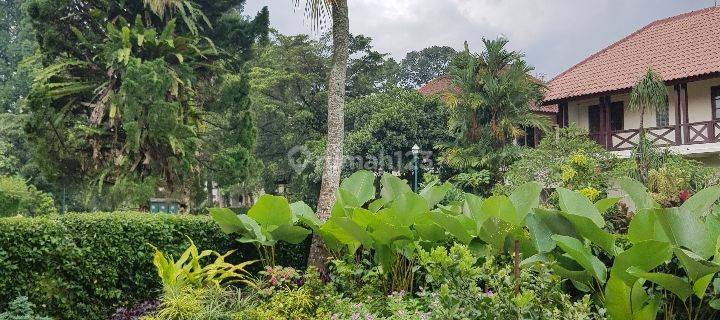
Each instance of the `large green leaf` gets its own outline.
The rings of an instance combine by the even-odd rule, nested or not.
[[[435,185],[435,183],[430,184],[424,188],[420,191],[420,195],[427,201],[428,209],[429,210],[442,201],[445,197],[448,191],[452,188],[452,184],[447,182],[441,185]]]
[[[491,217],[484,222],[480,231],[477,236],[481,240],[486,243],[497,253],[501,253],[505,251],[506,247],[506,241],[508,237],[509,231],[512,227],[509,223],[494,217]]]
[[[631,286],[627,284],[622,280],[611,275],[605,287],[605,307],[611,319],[616,320],[632,319],[631,290],[632,290]]]
[[[332,217],[321,226],[320,233],[324,241],[338,242],[349,247],[358,247],[362,242],[358,239],[363,239],[363,241],[371,241],[369,234],[355,224],[355,228],[346,223],[350,219],[346,217]]]
[[[586,197],[579,193],[563,188],[558,188],[557,192],[559,196],[559,203],[561,210],[569,214],[585,217],[591,220],[596,226],[601,228],[605,226],[605,221],[595,205]]]
[[[381,197],[386,199],[386,204],[394,200],[402,194],[412,192],[412,190],[408,184],[403,180],[393,175],[385,172],[381,178]]]
[[[693,283],[693,291],[694,293],[697,297],[702,299],[704,296],[710,283],[713,279],[715,275],[714,272],[713,274],[709,274],[702,277],[697,280]]]
[[[354,173],[342,182],[340,188],[341,188],[355,195],[355,196],[360,207],[367,202],[375,197],[375,188],[374,184],[375,180],[375,175],[369,171],[362,170]]]
[[[425,213],[421,219],[413,227],[417,232],[419,240],[434,243],[443,241],[447,239],[447,236],[444,229],[432,221],[429,216],[429,213]]]
[[[358,224],[361,228],[365,228],[372,223],[374,223],[379,220],[378,216],[372,212],[366,209],[360,208],[354,208],[352,213],[351,220]]]
[[[682,208],[691,212],[698,216],[704,216],[708,214],[711,208],[720,198],[720,186],[714,186],[705,189],[698,192],[681,205]]]
[[[674,251],[676,256],[683,267],[691,281],[695,281],[703,277],[720,271],[720,264],[706,260],[694,253],[677,247]]]
[[[657,215],[662,213],[661,209],[644,209],[637,212],[633,217],[629,225],[628,232],[628,239],[633,243],[637,243],[649,240],[654,240],[666,242],[670,242],[661,225],[657,220]]]
[[[652,240],[637,243],[625,251],[618,254],[615,258],[611,271],[611,277],[615,277],[620,279],[625,282],[629,287],[631,285],[638,279],[625,271],[629,268],[634,266],[645,272],[649,271],[657,267],[666,261],[669,261],[672,257],[672,247],[669,243]]]
[[[476,195],[468,193],[465,193],[464,196],[463,208],[462,209],[464,215],[471,217],[477,221],[481,225],[487,217],[483,217],[482,204],[484,199]]]
[[[484,200],[482,206],[482,210],[484,213],[484,217],[495,217],[510,223],[516,226],[522,226],[526,213],[517,213],[513,204],[507,196],[499,195],[492,196]]]
[[[540,199],[540,195],[542,188],[537,182],[530,182],[519,186],[512,193],[509,198],[515,209],[516,214],[521,222],[524,219],[526,215],[530,213],[535,208],[539,206]]]
[[[237,215],[237,218],[240,219],[244,227],[248,231],[243,233],[243,237],[238,241],[245,242],[254,242],[258,243],[262,245],[269,245],[274,244],[274,239],[268,239],[268,233],[263,231],[260,225],[253,219],[246,215]]]
[[[692,286],[685,280],[674,275],[662,273],[652,273],[646,272],[636,267],[630,267],[627,271],[628,273],[637,277],[642,278],[661,286],[667,290],[671,291],[683,301],[684,301],[693,294]]]
[[[429,212],[428,214],[432,221],[446,231],[452,236],[460,242],[464,244],[469,244],[471,240],[471,237],[462,223],[453,216],[444,213],[438,212]]]
[[[310,230],[297,226],[287,224],[285,225],[281,225],[276,228],[270,232],[275,240],[287,242],[291,244],[298,244],[302,242],[312,233]]]
[[[560,211],[544,209],[542,208],[536,208],[534,211],[535,216],[541,220],[551,231],[554,234],[569,236],[577,238],[579,237],[579,235],[570,221],[563,216]]]
[[[259,224],[263,226],[277,226],[285,224],[292,224],[292,213],[288,202],[284,197],[265,194],[261,196],[255,204],[250,209],[247,214],[247,215]]]
[[[380,245],[384,245],[389,246],[394,242],[398,240],[413,240],[414,236],[413,232],[406,226],[393,226],[381,222],[370,225],[371,230],[370,235],[373,239],[376,244]]]
[[[605,265],[596,257],[577,239],[570,237],[558,235],[551,236],[560,248],[564,250],[567,254],[581,266],[590,272],[597,279],[599,283],[604,283],[607,278],[607,271]]]
[[[645,186],[641,183],[635,180],[628,178],[618,178],[617,181],[622,190],[628,195],[635,206],[636,211],[643,209],[649,209],[658,207],[658,206],[650,194]]]
[[[297,220],[311,228],[316,231],[317,231],[322,222],[308,205],[302,201],[298,201],[290,204],[291,211],[293,215]]]
[[[660,296],[655,296],[651,299],[649,299],[648,303],[633,313],[633,320],[657,320],[657,315],[662,305],[662,300]]]
[[[544,253],[552,251],[556,246],[556,242],[550,237],[554,234],[549,227],[544,223],[538,215],[534,214],[530,214],[526,216],[525,221],[526,226],[530,234],[530,238],[534,246],[538,252]]]
[[[610,198],[605,198],[598,201],[595,204],[596,207],[601,214],[604,214],[607,210],[613,206],[614,206],[622,199],[618,197],[612,197]]]
[[[616,255],[617,251],[615,244],[615,235],[609,233],[598,227],[589,219],[582,216],[574,215],[563,212],[563,214],[573,225],[579,234],[604,250],[604,251],[612,256]]]
[[[404,226],[412,225],[418,218],[422,214],[428,211],[428,205],[426,200],[421,196],[411,192],[400,194],[390,206],[397,214],[399,219]]]
[[[683,208],[671,208],[665,209],[660,213],[656,213],[656,218],[662,227],[670,242],[675,246],[687,248],[700,256],[704,259],[711,257],[715,251],[716,239],[711,239],[710,235],[706,226],[700,218]]]
[[[241,232],[245,230],[245,228],[241,220],[238,218],[236,213],[231,210],[227,208],[210,208],[209,211],[211,216],[216,222],[221,227],[222,231],[228,234]]]

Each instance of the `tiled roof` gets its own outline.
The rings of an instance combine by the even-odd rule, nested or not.
[[[663,80],[670,81],[720,72],[720,7],[712,7],[656,21],[648,25],[595,54],[560,74],[549,82],[545,103],[551,103],[563,99],[632,88],[637,79],[651,67]]]
[[[447,91],[451,87],[452,81],[450,77],[446,75],[445,76],[441,76],[430,81],[417,90],[422,94],[428,96],[432,96],[440,94]],[[535,112],[548,113],[557,113],[558,109],[557,105],[539,105],[531,104],[530,109]]]

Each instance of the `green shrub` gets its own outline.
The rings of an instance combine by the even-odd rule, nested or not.
[[[0,219],[0,309],[4,308],[14,297],[25,295],[37,306],[39,311],[59,319],[107,319],[114,309],[133,305],[139,302],[157,297],[161,291],[161,283],[152,261],[154,250],[151,244],[164,252],[178,257],[189,244],[187,237],[191,238],[200,248],[222,252],[234,249],[238,250],[230,257],[231,263],[257,259],[257,254],[253,246],[240,245],[223,233],[213,220],[205,216],[190,216],[154,215],[143,213],[86,213],[82,214],[53,215],[33,218],[13,217]],[[300,246],[278,246],[278,260],[281,264],[304,268],[307,252],[305,243]]]
[[[52,319],[47,317],[36,315],[34,312],[35,305],[28,301],[28,298],[24,296],[21,296],[9,303],[8,309],[4,312],[0,313],[0,320],[50,320]]]
[[[34,216],[40,214],[44,214],[57,213],[53,199],[48,195],[36,189],[35,186],[28,185],[24,179],[19,177],[0,176],[0,217],[17,215]]]
[[[518,186],[531,181],[537,182],[545,188],[563,187],[574,190],[585,190],[588,195],[592,195],[597,191],[604,192],[609,186],[608,181],[621,161],[594,141],[590,139],[586,131],[571,125],[565,128],[560,128],[555,132],[551,132],[542,140],[537,148],[528,150],[520,159],[508,167],[503,184],[497,184],[492,191],[497,194],[508,194]],[[550,202],[557,199],[554,194]],[[602,197],[600,193],[595,197]]]

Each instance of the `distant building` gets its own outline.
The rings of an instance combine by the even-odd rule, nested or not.
[[[646,112],[644,121],[648,137],[656,146],[667,147],[678,153],[694,157],[707,163],[720,164],[717,156],[720,151],[720,8],[713,7],[656,21],[646,26],[582,61],[554,78],[548,84],[548,89],[543,105],[558,105],[557,122],[560,127],[574,122],[580,127],[589,130],[591,137],[605,148],[626,157],[639,140],[640,113],[627,111],[630,91],[635,82],[651,67],[667,84],[668,103],[662,112]]]

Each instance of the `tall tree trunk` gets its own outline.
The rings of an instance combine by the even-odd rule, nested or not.
[[[636,163],[638,169],[638,173],[640,180],[645,185],[647,181],[647,154],[645,154],[645,139],[644,120],[645,108],[646,107],[642,106],[640,112],[639,138],[638,147],[638,151]]]
[[[332,65],[329,73],[328,84],[328,116],[327,120],[328,132],[321,186],[317,210],[318,218],[324,221],[328,219],[340,182],[343,154],[344,122],[344,113],[346,78],[348,60],[349,56],[349,24],[347,0],[333,0],[332,5],[332,28],[333,44]],[[322,274],[325,270],[328,254],[320,238],[314,235],[309,256],[309,264],[318,268]]]

